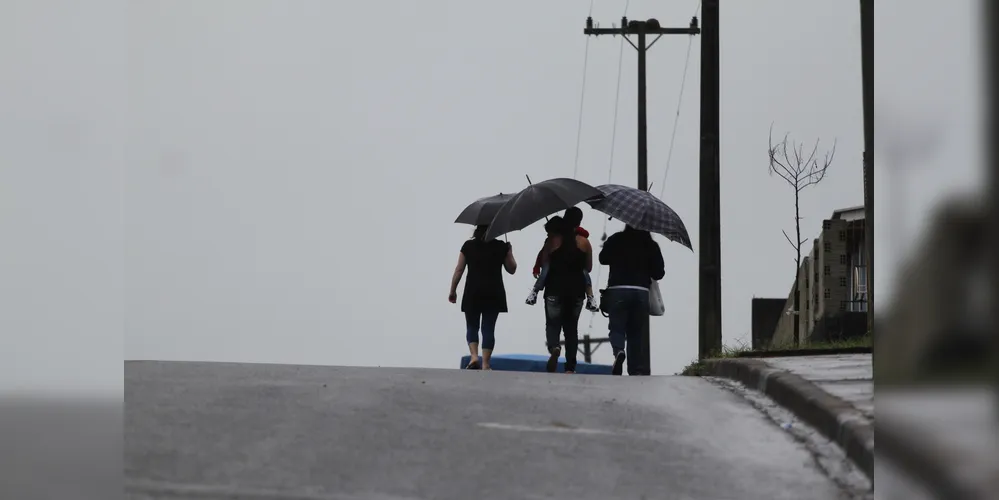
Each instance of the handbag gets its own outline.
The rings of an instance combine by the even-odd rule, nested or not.
[[[651,316],[663,316],[665,312],[665,307],[662,295],[657,281],[652,280],[649,287],[650,313]]]

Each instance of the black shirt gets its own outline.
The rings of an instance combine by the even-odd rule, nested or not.
[[[599,256],[599,264],[611,266],[608,281],[608,287],[617,286],[637,286],[646,288],[650,286],[652,280],[660,280],[665,276],[664,261],[659,245],[654,241],[649,233],[642,231],[626,229],[611,236],[605,241]]]
[[[563,300],[572,300],[584,298],[586,287],[585,278],[587,254],[579,248],[576,239],[575,227],[571,232],[564,233],[560,247],[551,252],[548,261],[549,268],[545,283],[545,297],[557,297]]]
[[[473,239],[465,242],[461,248],[468,270],[461,305],[461,311],[474,313],[491,312],[508,312],[506,296],[502,275],[503,265],[510,248],[508,243],[498,240],[484,241]]]

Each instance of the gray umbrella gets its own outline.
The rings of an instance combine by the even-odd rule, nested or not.
[[[581,202],[602,197],[603,193],[590,185],[574,179],[566,178],[556,178],[533,184],[516,194],[502,206],[491,223],[484,238],[492,239],[512,231],[518,231],[545,217],[576,205]]]
[[[637,229],[661,234],[670,240],[681,244],[693,250],[688,233],[680,217],[668,206],[661,200],[650,193],[634,188],[618,185],[608,184],[596,187],[605,195],[599,200],[587,200],[591,207]]]
[[[455,223],[475,225],[490,224],[501,207],[514,196],[513,194],[502,194],[481,198],[472,203],[463,210],[456,219]]]

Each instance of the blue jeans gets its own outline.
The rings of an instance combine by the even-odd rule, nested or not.
[[[541,270],[533,288],[533,292],[539,292],[544,289],[546,279],[548,274],[549,266],[548,264],[544,264],[541,268]],[[590,276],[590,274],[584,271],[585,282],[587,287],[592,287],[592,282]]]
[[[565,371],[575,371],[577,362],[578,340],[578,323],[583,305],[583,299],[565,299],[558,297],[545,297],[546,333],[546,342],[549,352],[560,345],[560,332],[564,334],[565,340]]]
[[[628,375],[647,375],[647,368],[642,365],[641,352],[649,346],[642,346],[642,325],[650,313],[650,298],[647,290],[624,288],[611,288],[604,292],[604,304],[609,317],[609,331],[610,343],[615,356],[622,351],[626,351]]]
[[[479,342],[479,332],[481,326],[482,340],[481,347],[485,350],[493,350],[495,343],[495,328],[499,313],[497,312],[485,312],[479,313],[465,312],[466,324],[466,340],[468,344]]]

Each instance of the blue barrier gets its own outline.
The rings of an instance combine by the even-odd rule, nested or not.
[[[520,354],[506,354],[502,355],[493,355],[491,359],[491,368],[496,371],[541,372],[546,372],[548,356],[542,355]],[[612,375],[612,366],[608,365],[587,363],[578,360],[576,372],[580,374],[607,375]],[[459,368],[464,369],[470,361],[470,356],[466,355],[461,358]],[[564,372],[565,357],[560,357],[557,372]]]

